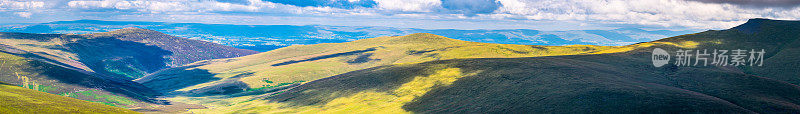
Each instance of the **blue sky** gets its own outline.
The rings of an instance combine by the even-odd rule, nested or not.
[[[562,30],[608,29],[627,27],[679,30],[726,29],[745,22],[748,18],[766,18],[792,20],[800,20],[800,1],[795,0],[623,0],[0,0],[0,23],[36,23],[82,19],[132,21],[181,22],[249,25],[332,25],[355,26],[379,26],[433,29],[517,29]]]

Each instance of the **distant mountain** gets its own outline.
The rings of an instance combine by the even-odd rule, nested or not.
[[[742,25],[728,30],[708,31],[624,46],[586,48],[586,52],[543,57],[503,58],[467,58],[434,60],[420,63],[399,63],[353,71],[318,80],[310,81],[265,93],[245,100],[207,100],[215,98],[238,98],[235,93],[220,93],[229,97],[208,97],[199,102],[215,105],[221,102],[237,101],[220,107],[191,111],[195,113],[330,113],[357,112],[390,113],[521,113],[533,112],[552,113],[769,113],[800,113],[800,88],[798,60],[800,53],[800,21],[785,21],[761,19],[753,19]],[[287,65],[309,64],[316,61],[331,61],[324,64],[310,65],[318,68],[328,65],[332,67],[320,69],[351,68],[337,63],[348,59],[326,58],[331,54],[319,54],[299,59],[265,62],[243,59],[254,55],[232,60],[215,60],[198,68],[216,73],[221,71],[232,72],[238,71],[244,74],[219,74],[230,77],[221,79],[238,79],[242,81],[230,84],[240,86],[217,86],[218,89],[247,86],[257,87],[259,81],[272,87],[275,80],[300,78],[307,75],[290,75],[282,78],[276,77],[261,78],[265,75],[253,75],[247,71],[268,72],[308,72],[308,70],[270,70],[260,71],[255,68],[266,68]],[[677,50],[707,50],[764,49],[764,66],[677,66],[674,60],[662,67],[653,66],[651,54],[655,47],[667,50],[674,56]],[[223,66],[236,66],[231,68],[244,68],[251,67],[255,69],[227,71],[215,69]],[[488,46],[457,53],[468,55],[473,51],[478,53],[489,50]],[[509,48],[521,52],[535,53],[543,50],[527,50],[523,48]],[[380,48],[375,48],[369,59],[379,58]],[[362,40],[344,44],[352,44],[373,40],[398,38],[389,37]],[[424,35],[411,35],[405,37],[433,39]],[[260,58],[287,58],[278,56],[263,56]],[[204,83],[197,86],[215,85],[219,83]],[[259,77],[264,80],[247,80],[251,77]],[[337,55],[358,56],[345,53],[333,53]],[[199,96],[187,96],[191,98],[174,98],[179,99],[193,99]],[[554,46],[546,49],[570,48]],[[386,47],[384,51],[398,51]],[[183,90],[204,89],[198,87]],[[409,38],[402,41],[416,41]],[[402,43],[410,46],[416,43]],[[264,65],[249,66],[255,63]],[[422,47],[431,45],[421,43]],[[302,69],[317,69],[306,67]]]
[[[136,112],[122,108],[105,105],[99,103],[95,103],[62,96],[37,91],[12,85],[8,85],[0,82],[0,113],[10,114],[33,113],[136,113]]]
[[[201,60],[236,57],[258,53],[255,51],[240,49],[221,45],[214,43],[171,36],[155,31],[136,28],[126,28],[118,30],[91,34],[43,34],[21,33],[0,33],[0,45],[4,45],[6,48],[26,51],[39,56],[46,57],[56,63],[60,63],[64,66],[76,69],[99,74],[120,80],[132,80],[165,68],[179,66]]]
[[[0,32],[49,33],[72,33],[76,34],[106,32],[129,27],[136,27],[158,31],[173,35],[218,43],[239,48],[255,50],[263,52],[291,45],[304,45],[326,43],[339,43],[383,36],[396,36],[417,33],[430,33],[461,40],[488,43],[534,45],[548,45],[553,46],[581,44],[615,46],[651,41],[656,39],[697,32],[692,31],[646,30],[635,28],[624,28],[609,30],[583,30],[561,31],[543,31],[522,29],[504,30],[467,30],[445,29],[421,29],[361,26],[335,26],[313,25],[304,26],[282,25],[236,25],[214,24],[184,23],[142,22],[116,21],[82,20],[62,21],[34,24],[22,24],[0,25]]]

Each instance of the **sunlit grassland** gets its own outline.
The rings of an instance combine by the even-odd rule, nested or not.
[[[625,46],[602,46],[586,45],[552,46],[519,45],[507,44],[496,44],[462,41],[429,34],[413,34],[407,36],[385,37],[373,38],[338,44],[326,44],[303,46],[293,46],[255,55],[237,58],[229,61],[196,67],[200,69],[206,69],[213,73],[218,73],[217,78],[228,78],[224,74],[244,72],[255,72],[254,76],[241,79],[252,87],[266,85],[257,79],[266,78],[279,83],[307,80],[314,80],[355,70],[383,65],[417,63],[435,60],[440,60],[470,58],[508,58],[590,54],[614,53],[628,51],[636,48],[647,47],[657,44],[663,44],[687,46],[698,45],[693,42],[679,43],[666,42],[648,43]],[[369,48],[378,48],[370,53],[369,58],[375,61],[355,64],[344,62],[358,57],[356,55],[346,56],[291,64],[282,66],[270,66],[276,63],[292,60],[299,60],[341,52],[345,52]],[[425,52],[418,54],[409,54],[415,52]],[[217,62],[226,60],[213,60]]]
[[[635,49],[657,45],[671,45],[683,47],[691,47],[699,44],[695,42],[655,42],[643,43],[625,46],[605,46],[583,45],[552,46],[497,44],[461,41],[431,34],[422,33],[403,36],[382,37],[359,40],[351,42],[292,46],[258,54],[237,58],[212,60],[193,63],[193,65],[202,65],[191,69],[200,69],[207,70],[220,80],[214,81],[199,84],[179,89],[176,91],[191,91],[222,83],[228,83],[232,80],[244,82],[251,88],[260,88],[266,86],[277,86],[281,83],[288,83],[302,81],[306,82],[357,70],[384,65],[397,65],[418,63],[437,60],[480,58],[508,58],[575,55],[603,54],[625,52]],[[206,105],[213,110],[223,110],[215,107],[224,107],[236,104],[251,98],[235,98],[241,100],[227,100],[231,97],[216,98],[212,97],[196,97],[176,96],[180,98],[169,98],[167,99],[183,102],[197,102],[190,99],[212,102],[216,102]],[[275,64],[290,61],[295,61],[346,52],[350,52],[372,48],[376,50],[356,54],[339,56],[310,61],[299,62],[285,65],[275,66]],[[368,61],[356,63],[348,62],[366,56]],[[254,73],[250,76],[231,78],[243,73]],[[176,77],[185,76],[192,76],[192,74],[185,74],[177,73]],[[264,79],[273,82],[268,84]],[[260,102],[260,100],[253,101]]]
[[[467,76],[473,75],[477,72],[467,73],[463,73],[459,68],[447,68],[443,66],[439,68],[431,68],[435,73],[425,76],[415,76],[413,80],[403,84],[398,88],[392,91],[369,90],[363,91],[351,96],[337,98],[323,105],[307,106],[294,106],[287,104],[262,100],[248,101],[223,108],[209,109],[192,110],[193,113],[302,113],[306,114],[327,113],[411,113],[404,110],[402,106],[416,98],[423,95],[435,87],[447,86],[451,84],[459,78]]]
[[[132,106],[137,104],[133,101],[127,98],[118,96],[116,95],[111,95],[103,93],[98,92],[100,91],[94,90],[86,90],[88,91],[83,91],[64,93],[60,94],[61,96],[65,96],[75,98],[83,98],[92,99],[91,102],[101,103],[107,105],[120,107],[127,108],[126,106]],[[117,105],[120,104],[122,105]]]
[[[0,84],[0,113],[8,114],[39,113],[136,113],[136,112],[129,110],[97,103],[90,102],[72,98],[27,89],[12,85]]]

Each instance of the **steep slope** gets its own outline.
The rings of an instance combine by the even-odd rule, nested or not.
[[[136,28],[127,28],[109,32],[90,34],[40,34],[18,33],[0,33],[0,42],[8,47],[27,51],[42,56],[46,57],[69,66],[90,72],[94,72],[120,80],[132,80],[164,68],[179,66],[201,60],[236,57],[258,53],[254,51],[233,48],[208,42],[171,36],[155,31]]]
[[[314,80],[346,72],[382,65],[419,62],[435,60],[459,58],[517,57],[556,55],[566,55],[597,52],[612,47],[578,45],[555,48],[544,46],[495,44],[460,41],[431,34],[412,34],[405,36],[383,37],[367,39],[344,43],[309,45],[292,46],[268,52],[237,58],[202,61],[183,67],[165,70],[143,78],[136,80],[152,88],[166,92],[176,90],[189,91],[197,88],[196,92],[204,93],[210,91],[221,93],[231,93],[224,90],[219,90],[197,89],[216,85],[238,85],[230,91],[267,86],[273,86],[285,83]],[[241,83],[248,85],[227,84],[225,83]],[[173,82],[184,82],[178,85]],[[193,87],[186,86],[200,84]]]
[[[800,36],[800,22],[754,19],[741,26],[728,30],[704,32],[631,45],[635,47],[615,49],[620,53],[522,58],[494,58],[460,59],[434,61],[415,64],[397,64],[360,70],[306,83],[283,93],[273,94],[266,99],[257,99],[219,108],[193,111],[200,113],[292,113],[381,112],[401,113],[405,112],[430,113],[642,113],[800,113],[800,86],[796,86],[798,64],[795,58],[800,55],[796,52],[798,40]],[[673,55],[679,49],[687,50],[710,49],[730,50],[739,49],[765,49],[764,66],[677,66],[673,63],[660,67],[654,67],[650,57],[655,47],[667,50]]]
[[[55,64],[48,59],[34,54],[23,52],[20,50],[6,50],[0,50],[0,81],[30,89],[79,99],[89,101],[101,103],[108,105],[131,108],[142,107],[157,104],[163,104],[159,101],[151,99],[155,96],[160,94],[137,83],[121,81],[115,81],[103,78],[94,74],[89,74]],[[15,51],[13,54],[7,51]]]
[[[307,81],[311,81],[352,71],[384,65],[417,63],[428,61],[464,58],[507,58],[591,54],[608,53],[633,49],[640,45],[624,46],[592,46],[588,45],[554,46],[519,45],[482,43],[462,41],[425,33],[402,36],[382,37],[360,40],[344,43],[292,46],[254,55],[236,58],[211,60],[198,62],[182,67],[163,70],[136,80],[146,86],[171,95],[169,100],[201,104],[208,106],[227,105],[254,98],[264,97],[276,92],[293,87]]]
[[[151,30],[136,28],[126,28],[109,32],[96,33],[92,34],[84,34],[84,36],[99,38],[104,38],[106,37],[119,39],[125,41],[131,41],[155,46],[172,53],[166,57],[170,59],[166,66],[172,67],[179,66],[202,60],[237,57],[258,53],[258,52],[249,50],[239,49],[218,44],[215,43],[172,36],[159,32]]]
[[[113,113],[117,114],[124,113],[135,113],[137,112],[121,108],[81,100],[32,90],[24,88],[18,86],[8,85],[0,82],[0,113],[11,114],[40,113]]]

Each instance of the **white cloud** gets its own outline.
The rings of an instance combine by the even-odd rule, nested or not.
[[[31,18],[29,17],[33,14],[29,12],[15,12],[14,14],[18,15],[18,16],[26,18]]]
[[[513,17],[536,20],[565,20],[588,21],[600,23],[617,24],[628,24],[651,25],[668,27],[679,26],[702,29],[715,29],[728,28],[737,25],[750,18],[758,18],[762,17],[780,19],[800,19],[800,9],[796,8],[788,10],[779,8],[749,8],[728,4],[723,4],[705,3],[693,1],[671,0],[563,0],[499,0],[504,6],[499,9],[500,14],[494,14],[503,17]]]
[[[441,7],[441,1],[439,0],[374,0],[377,4],[377,8],[381,10],[397,11],[406,12],[431,12],[435,9]]]
[[[104,0],[100,1],[70,1],[67,3],[69,8],[90,9],[106,9],[129,10],[133,10],[143,12],[157,13],[172,12],[191,12],[195,13],[200,12],[218,12],[222,11],[235,12],[249,12],[272,11],[281,10],[279,11],[290,10],[297,10],[298,8],[289,5],[277,4],[269,2],[264,2],[257,0],[249,0],[251,4],[247,5],[213,1],[187,0],[156,1],[139,0]]]
[[[800,19],[800,7],[789,8],[785,7],[746,7],[733,4],[725,4],[679,0],[496,0],[502,5],[496,10],[487,14],[467,15],[448,12],[443,8],[441,0],[375,0],[375,7],[359,7],[347,9],[328,6],[309,6],[305,7],[276,3],[260,0],[248,0],[244,3],[219,2],[211,0],[64,0],[59,2],[47,1],[20,1],[0,0],[0,13],[14,14],[23,18],[27,14],[47,15],[56,12],[67,12],[61,15],[88,15],[97,17],[127,15],[150,15],[166,17],[177,15],[184,17],[195,17],[228,15],[241,18],[220,18],[232,21],[241,21],[236,19],[250,19],[246,17],[272,16],[270,17],[291,16],[322,18],[370,19],[375,20],[405,19],[409,21],[418,20],[451,20],[474,23],[481,28],[502,25],[493,25],[498,22],[513,23],[520,21],[562,22],[576,22],[580,25],[586,26],[611,25],[639,25],[663,27],[686,27],[694,29],[722,29],[729,28],[742,23],[750,18],[766,18],[795,20]],[[515,26],[528,27],[519,24],[510,24],[505,26]],[[311,22],[316,20],[298,20]]]
[[[0,0],[0,11],[7,10],[26,10],[43,8],[45,4],[43,3],[45,2],[35,1],[16,1],[4,0]]]

